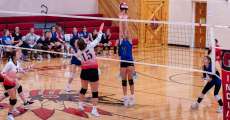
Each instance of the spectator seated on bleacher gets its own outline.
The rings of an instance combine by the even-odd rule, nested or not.
[[[103,48],[103,52],[108,52],[105,54],[109,55],[110,48],[111,44],[110,39],[111,41],[111,33],[110,29],[107,29],[106,33],[103,34],[103,38],[101,44],[102,42]]]
[[[59,52],[68,53],[69,52],[68,49],[68,44],[66,40],[65,42],[65,35],[63,30],[61,26],[58,26],[57,29],[57,38],[58,42],[54,45],[58,47],[61,45],[61,50],[57,51]],[[68,56],[64,55],[62,56],[65,58]]]
[[[110,41],[111,35],[110,29],[107,29],[106,33],[103,33],[102,39],[99,44],[99,46],[98,44],[100,52],[98,53],[103,53],[103,55],[109,55],[109,54],[111,43]]]
[[[45,35],[46,33],[44,29],[42,32],[42,36],[38,39],[36,44],[38,45],[36,45],[38,50],[43,50],[42,47],[43,49],[43,44],[45,40]],[[43,60],[43,53],[41,52],[37,52],[38,55],[37,60]]]
[[[12,34],[13,40],[14,38],[13,45],[17,45],[17,47],[19,43],[20,44],[22,40],[22,34],[20,32],[20,28],[19,27],[15,27],[15,29],[13,33]]]
[[[73,31],[71,35],[71,39],[79,39],[80,37],[80,35],[76,27],[73,27]]]
[[[42,39],[39,39],[37,43],[41,50],[49,51],[53,51],[54,45],[51,41],[52,37],[52,33],[50,31],[46,31],[48,32],[45,32],[43,37],[40,38]],[[51,57],[49,53],[42,52],[44,53],[41,54],[41,58],[46,55],[49,60]]]
[[[58,30],[60,31],[57,31],[58,27],[57,26],[53,26],[51,29],[51,37],[50,41],[52,45],[52,49],[56,52],[62,52],[62,51],[64,47],[63,46],[64,42],[63,37],[64,39],[64,36],[62,32],[63,31]],[[55,55],[54,57],[56,57]]]
[[[7,29],[5,29],[3,33],[4,36],[2,38],[2,44],[5,45],[13,45],[13,39],[11,35],[10,34],[9,30]]]
[[[52,26],[51,29],[51,41],[57,41],[58,38],[57,37],[56,26]]]
[[[88,32],[86,27],[84,26],[82,30],[82,33],[81,31],[79,35],[81,36],[79,37],[83,39],[87,42],[85,43],[90,43],[88,42],[92,41],[92,35]]]
[[[31,28],[29,33],[25,36],[23,36],[22,40],[23,42],[22,47],[26,48],[37,49],[38,49],[37,42],[39,40],[40,36],[39,36],[34,33],[34,28]],[[30,54],[30,58],[33,59],[37,58],[37,52],[33,51],[23,50],[23,53],[24,57],[23,57],[25,60],[28,56],[28,51]]]
[[[72,53],[74,53],[72,47],[74,46],[75,42],[75,41],[80,39],[80,36],[78,31],[76,27],[73,27],[73,29],[72,33],[70,37],[70,41],[69,44],[70,45],[69,52]],[[71,51],[72,51],[73,52],[71,52]]]
[[[5,29],[3,33],[4,36],[1,38],[1,43],[2,45],[6,45],[13,46],[13,39],[11,35],[10,34],[9,30],[7,29]],[[2,47],[4,48],[2,49],[4,54],[5,54],[7,58],[8,58],[10,54],[13,50],[13,48],[6,47]]]

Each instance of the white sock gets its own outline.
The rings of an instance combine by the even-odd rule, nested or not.
[[[93,106],[92,110],[97,110],[97,107],[95,106]]]
[[[67,83],[66,87],[70,88],[71,85],[68,83]]]
[[[82,106],[83,106],[83,102],[79,102],[79,105]]]
[[[125,97],[124,95],[124,99],[128,99],[128,98],[127,94]]]
[[[24,104],[26,104],[28,101],[29,100],[25,100]]]
[[[134,94],[129,96],[131,97],[130,98],[134,99],[135,98]]]

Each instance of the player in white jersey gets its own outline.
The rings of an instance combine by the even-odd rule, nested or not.
[[[21,69],[20,64],[17,60],[19,59],[20,55],[20,51],[16,51],[18,52],[12,52],[8,62],[3,69],[1,73],[2,78],[4,79],[3,81],[3,85],[6,91],[4,94],[5,98],[9,96],[11,98],[9,99],[10,105],[8,115],[8,120],[14,120],[13,114],[14,110],[14,107],[17,102],[16,94],[16,90],[17,91],[20,97],[24,102],[24,106],[34,103],[26,100],[22,90],[22,86],[19,83],[17,79],[17,75],[15,75],[19,72],[24,72],[22,68]],[[20,114],[19,112],[18,114]]]
[[[96,55],[94,49],[96,46],[101,40],[102,36],[102,32],[104,25],[104,23],[102,23],[100,27],[98,37],[93,41],[87,45],[83,39],[78,40],[77,44],[78,48],[78,50],[75,56],[81,60],[81,76],[80,74],[82,89],[81,87],[80,94],[79,109],[84,110],[83,102],[88,88],[88,83],[90,83],[92,94],[92,100],[93,108],[91,112],[91,114],[95,116],[99,116],[99,114],[96,107],[98,100],[98,93],[99,81],[98,64],[96,59]]]

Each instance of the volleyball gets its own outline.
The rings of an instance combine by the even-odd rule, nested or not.
[[[127,3],[123,2],[120,4],[120,10],[128,10],[128,7]]]

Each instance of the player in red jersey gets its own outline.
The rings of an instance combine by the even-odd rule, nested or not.
[[[94,49],[96,46],[101,40],[103,34],[102,32],[104,25],[104,23],[102,23],[99,30],[99,33],[96,39],[90,43],[88,44],[82,39],[78,40],[77,44],[78,50],[75,56],[81,60],[81,75],[80,73],[81,83],[82,87],[80,91],[80,97],[79,108],[82,110],[84,110],[83,101],[88,88],[88,83],[90,83],[92,94],[92,100],[93,108],[91,112],[91,114],[95,116],[99,116],[99,114],[96,107],[98,100],[98,95],[99,79],[98,64],[96,59],[96,55]]]

